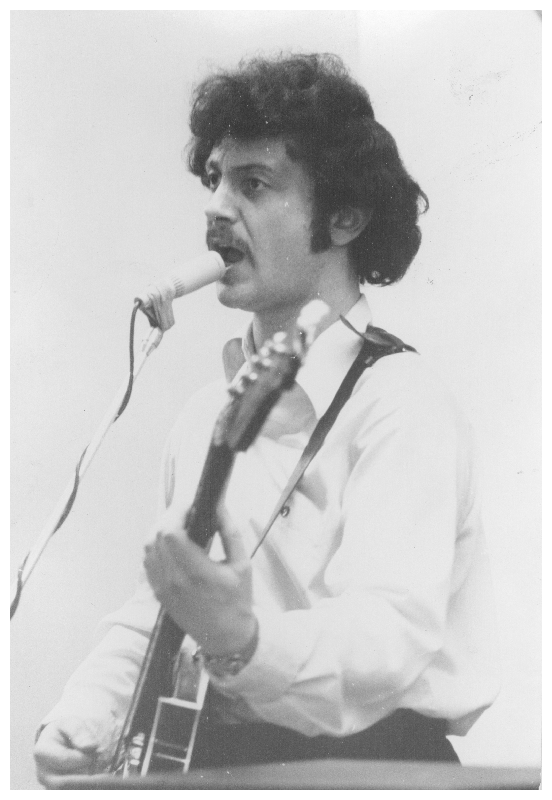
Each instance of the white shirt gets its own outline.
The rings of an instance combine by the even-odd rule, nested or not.
[[[224,694],[220,710],[229,723],[254,718],[286,726],[310,736],[321,734],[344,736],[366,728],[400,707],[449,720],[449,733],[464,734],[498,693],[492,597],[475,471],[472,431],[448,392],[424,364],[421,355],[409,352],[384,357],[363,374],[289,503],[289,515],[278,518],[253,560],[255,610],[260,624],[259,644],[254,656],[237,676],[212,681]],[[229,513],[251,553],[319,417],[325,412],[359,349],[361,339],[338,320],[316,339],[292,389],[281,398],[252,446],[236,458],[225,502]],[[105,622],[109,633],[70,679],[61,701],[44,722],[69,713],[87,718],[108,744],[122,724],[147,642],[145,635],[154,623],[159,608],[144,578],[134,598]],[[166,451],[163,485],[164,504],[179,503],[184,510],[192,502],[217,414],[225,403],[225,386],[221,383],[208,386],[188,402],[172,433]],[[346,317],[357,330],[364,330],[371,317],[364,295]],[[236,356],[235,342],[226,347],[227,362]]]

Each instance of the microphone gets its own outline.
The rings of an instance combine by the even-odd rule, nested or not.
[[[175,324],[172,306],[172,301],[176,298],[192,292],[220,279],[225,273],[227,268],[221,255],[215,251],[208,252],[173,271],[167,278],[150,285],[139,295],[134,299],[140,302],[141,307],[153,326],[165,331]]]

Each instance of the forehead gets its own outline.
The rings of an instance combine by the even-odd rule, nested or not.
[[[237,139],[229,136],[223,139],[219,144],[214,147],[206,163],[206,167],[215,167],[225,171],[233,169],[254,166],[261,166],[271,171],[280,173],[294,170],[301,169],[298,163],[291,160],[287,153],[285,143],[282,138],[262,137],[250,140]]]

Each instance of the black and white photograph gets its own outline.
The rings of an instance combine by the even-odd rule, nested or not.
[[[531,10],[12,10],[10,15],[11,223],[11,456],[10,789],[130,789],[423,790],[540,789],[541,783],[541,12]]]

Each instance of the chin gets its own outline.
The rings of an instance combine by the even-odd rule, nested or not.
[[[217,297],[220,303],[226,307],[231,308],[235,308],[247,311],[252,310],[246,300],[242,292],[238,290],[237,286],[219,282],[217,285]]]

